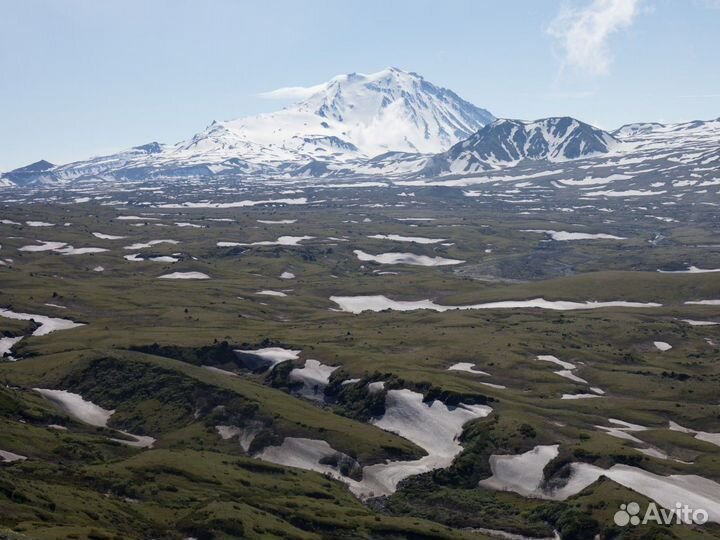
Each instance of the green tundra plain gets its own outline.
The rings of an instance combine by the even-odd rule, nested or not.
[[[129,192],[119,204],[54,200],[2,204],[0,231],[0,309],[72,320],[84,326],[33,336],[37,321],[0,317],[0,335],[22,337],[0,364],[0,449],[26,458],[0,464],[0,537],[19,539],[175,539],[274,538],[441,539],[486,538],[503,532],[528,537],[655,539],[708,539],[720,537],[718,523],[620,528],[611,519],[621,503],[648,499],[604,477],[569,499],[556,501],[481,487],[478,482],[491,476],[491,455],[524,453],[539,445],[559,445],[559,454],[544,470],[548,479],[570,462],[631,465],[659,475],[696,475],[720,483],[720,445],[668,428],[670,421],[698,432],[720,433],[720,325],[692,325],[685,321],[720,322],[720,305],[685,303],[720,299],[720,272],[676,272],[687,268],[720,269],[720,224],[713,206],[679,204],[647,209],[641,201],[609,200],[599,207],[573,211],[506,204],[486,204],[444,190],[418,189],[411,204],[387,204],[388,193],[350,188],[310,192],[308,205],[269,204],[234,208],[159,208],[149,193],[141,203]],[[359,500],[341,480],[316,472],[265,462],[257,454],[288,436],[322,440],[362,465],[421,458],[426,452],[413,442],[369,422],[388,389],[408,388],[451,405],[470,401],[490,406],[492,413],[465,424],[460,440],[464,449],[449,467],[405,479],[392,495]],[[382,295],[397,301],[430,300],[443,307],[528,299],[652,303],[656,306],[557,311],[537,308],[342,312],[331,296]],[[338,388],[342,379],[358,379],[336,399],[310,400],[295,393],[286,373],[309,358],[336,367],[330,386]],[[107,427],[93,427],[67,414],[33,388],[64,389],[113,412]],[[242,368],[231,351],[275,347],[301,351],[298,358],[261,373]],[[372,254],[402,252],[461,260],[461,265],[427,266],[360,261],[354,250]],[[264,426],[246,452],[236,439],[220,437],[215,425],[251,422]],[[108,251],[84,254],[20,250],[40,242],[61,242],[77,248],[100,247]],[[623,239],[557,240],[535,230],[609,234]],[[631,440],[608,434],[609,418],[644,426]],[[556,374],[558,367],[535,357],[548,354],[578,366],[573,372],[587,385]],[[123,444],[119,430],[156,439],[150,449]],[[432,245],[369,237],[377,234],[444,239]],[[292,245],[217,245],[276,241],[280,236],[311,237]],[[157,279],[172,272],[200,272],[210,279]],[[589,385],[605,392],[594,399],[561,399],[562,395],[586,393]],[[486,375],[447,370],[457,363],[470,363]],[[386,382],[378,396],[366,391],[369,381]],[[130,250],[125,247],[163,239],[175,240]],[[100,239],[93,232],[125,238]],[[672,345],[663,352],[654,342]],[[143,261],[126,260],[135,252]]]

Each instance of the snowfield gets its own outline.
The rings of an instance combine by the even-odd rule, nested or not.
[[[107,427],[108,422],[115,410],[107,410],[91,402],[84,399],[78,394],[62,390],[34,388],[33,390],[37,392],[58,406],[69,415],[86,424],[97,427]],[[113,441],[130,446],[142,448],[151,448],[156,440],[152,437],[135,435],[122,431],[117,431],[131,439],[109,438]]]
[[[720,484],[697,475],[679,475],[661,476],[632,466],[617,464],[607,469],[584,463],[572,463],[570,478],[566,485],[551,494],[551,499],[564,500],[577,493],[598,480],[602,476],[639,493],[653,500],[665,508],[674,510],[676,503],[680,502],[692,508],[707,510],[710,522],[720,522]]]
[[[199,272],[173,272],[173,273],[162,275],[157,278],[160,279],[170,279],[193,280],[202,280],[211,279],[209,275]]]
[[[674,274],[684,274],[707,273],[711,273],[720,272],[720,269],[703,269],[696,266],[690,266],[685,270],[679,270],[671,271],[658,269],[657,271],[661,273]]]
[[[0,317],[18,320],[23,320],[34,321],[40,325],[32,333],[33,336],[43,336],[55,331],[63,330],[67,330],[78,327],[83,326],[83,323],[77,323],[67,319],[57,318],[42,315],[38,315],[26,313],[20,313],[5,309],[0,309]]]
[[[39,241],[41,245],[28,245],[18,248],[18,251],[31,252],[40,252],[51,251],[65,255],[80,255],[98,253],[109,251],[108,249],[95,247],[76,248],[63,242]]]
[[[457,265],[465,262],[465,261],[440,257],[431,257],[423,255],[418,255],[411,253],[400,253],[392,252],[373,255],[360,250],[354,250],[354,253],[360,261],[367,262],[373,262],[390,265],[399,264],[403,264],[423,266],[436,266]]]
[[[390,241],[406,242],[422,244],[432,244],[444,242],[447,240],[445,239],[437,239],[422,237],[410,236],[406,236],[395,234],[377,234],[368,236],[368,238],[375,239],[392,240]]]
[[[309,236],[280,236],[276,241],[260,241],[249,243],[244,243],[224,241],[216,242],[218,247],[254,246],[297,246],[304,241],[313,239],[315,237]]]
[[[280,347],[268,347],[255,350],[237,350],[234,352],[255,356],[267,362],[270,367],[274,367],[278,363],[290,360],[294,360],[298,359],[301,352],[300,350],[293,350]]]
[[[696,475],[675,475],[665,476],[657,475],[636,467],[618,464],[606,469],[584,463],[571,463],[570,474],[566,484],[553,488],[544,485],[543,468],[558,455],[558,444],[550,446],[538,446],[524,454],[514,455],[492,455],[490,461],[493,476],[480,482],[481,486],[492,489],[515,492],[524,496],[560,500],[564,500],[580,492],[603,476],[655,501],[666,509],[673,509],[678,501],[693,508],[707,510],[711,522],[720,522],[720,484]]]
[[[335,467],[327,464],[327,458],[351,459],[332,448],[326,441],[291,437],[285,438],[280,446],[267,447],[255,457],[275,463],[326,473],[346,483],[354,494],[361,498],[391,494],[395,491],[399,482],[407,477],[449,466],[462,447],[457,440],[465,423],[473,419],[487,416],[493,409],[483,405],[467,405],[461,404],[456,407],[448,407],[439,401],[424,404],[422,394],[405,389],[388,391],[386,398],[386,412],[382,417],[372,420],[373,424],[382,429],[401,435],[424,449],[428,455],[415,461],[395,461],[367,466],[362,469],[362,481],[356,481],[341,475]],[[382,391],[377,385],[373,391]],[[324,372],[319,378],[324,380]]]
[[[165,244],[171,244],[175,245],[180,242],[176,240],[166,239],[159,239],[157,240],[153,240],[146,242],[135,243],[124,247],[125,250],[129,250],[133,251],[148,248],[156,245]]]
[[[329,380],[332,373],[340,367],[338,366],[330,366],[323,364],[317,360],[307,359],[303,368],[294,368],[290,373],[289,378],[293,381],[303,383],[299,393],[303,396],[312,399],[322,401],[324,400],[324,388],[329,384]]]
[[[527,229],[520,232],[526,232],[546,234],[550,236],[552,240],[557,241],[595,240],[607,239],[612,240],[624,240],[627,238],[603,233],[584,233],[561,231]]]
[[[280,204],[281,205],[303,205],[309,203],[305,197],[292,199],[286,198],[267,200],[247,200],[225,203],[197,202],[169,203],[157,205],[157,208],[174,209],[190,208],[213,209],[218,209],[241,208],[262,205]]]
[[[344,479],[333,466],[319,463],[320,461],[340,454],[325,441],[303,438],[286,437],[280,446],[273,446],[267,447],[255,457],[262,460],[282,465],[320,472],[341,480]]]
[[[517,455],[491,455],[490,462],[492,474],[490,478],[480,481],[479,485],[490,489],[515,492],[527,497],[540,497],[544,495],[543,485],[544,481],[543,468],[559,455],[559,445],[538,446],[527,452]]]
[[[18,251],[32,252],[55,251],[60,249],[67,245],[66,243],[62,242],[42,241],[38,241],[42,245],[28,245],[18,248]]]
[[[20,336],[18,337],[4,337],[0,338],[0,359],[4,358],[11,359],[10,352],[13,346],[24,338]]]
[[[98,427],[106,427],[110,417],[114,414],[115,410],[107,410],[83,399],[81,395],[62,390],[55,390],[49,389],[35,388],[33,389],[57,405],[70,415],[87,424]]]
[[[486,372],[479,370],[475,369],[475,363],[460,362],[453,365],[448,368],[449,371],[461,371],[475,374],[480,375],[490,376],[490,374]]]
[[[110,240],[118,240],[128,238],[125,236],[113,235],[96,232],[91,233],[97,238],[101,239]]]
[[[695,430],[688,428],[682,426],[675,422],[671,421],[669,423],[669,430],[674,431],[690,434],[695,438],[715,445],[720,447],[720,433],[713,433],[702,431]]]
[[[563,361],[552,355],[538,355],[537,360],[541,361],[550,362],[560,366],[566,370],[574,370],[576,367],[576,365],[569,362]]]
[[[246,427],[241,427],[221,425],[216,426],[216,430],[222,439],[225,440],[237,438],[242,449],[246,452],[250,449],[250,445],[262,428],[262,424],[257,425],[253,423],[249,423]],[[271,461],[271,459],[266,459],[267,461]]]
[[[485,417],[493,411],[490,407],[482,405],[460,405],[450,408],[441,402],[436,400],[430,403],[423,403],[423,395],[403,388],[403,390],[388,390],[386,398],[386,413],[380,418],[371,422],[378,427],[401,435],[424,449],[429,455],[414,461],[393,462],[368,466],[363,469],[363,481],[361,486],[351,486],[351,490],[361,497],[385,495],[394,492],[399,482],[410,476],[449,466],[456,455],[463,450],[457,439],[462,432],[463,425],[472,419]]]
[[[11,463],[17,461],[22,461],[27,459],[27,457],[8,451],[4,450],[0,450],[0,458],[3,462],[7,463]]]
[[[254,294],[266,296],[281,297],[285,297],[289,296],[285,293],[280,291],[268,290],[262,290],[257,292]]]
[[[688,319],[682,319],[682,321],[692,326],[711,326],[720,325],[720,322],[708,321],[703,321]]]
[[[379,312],[384,310],[405,311],[421,310],[425,309],[441,312],[452,310],[513,309],[533,308],[562,311],[596,309],[613,307],[628,308],[648,308],[661,307],[661,304],[623,301],[609,301],[605,302],[589,301],[584,302],[564,301],[549,301],[541,298],[521,301],[504,301],[458,306],[445,306],[437,304],[430,300],[406,301],[398,301],[390,299],[382,295],[370,295],[368,296],[331,296],[330,300],[338,305],[341,311],[357,314],[367,311]]]

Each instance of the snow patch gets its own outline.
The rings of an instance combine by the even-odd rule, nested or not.
[[[106,427],[110,418],[115,411],[113,410],[107,410],[91,402],[85,400],[78,394],[62,390],[58,390],[34,388],[34,390],[53,402],[70,415],[87,424],[98,427]]]
[[[32,333],[33,336],[43,336],[55,331],[63,330],[67,330],[78,327],[83,326],[83,323],[76,323],[70,320],[26,313],[20,313],[5,309],[0,309],[0,317],[18,320],[27,320],[36,322],[39,326]]]
[[[157,278],[160,279],[172,279],[195,280],[200,280],[211,279],[209,275],[199,272],[173,272],[173,273],[162,275]]]
[[[315,238],[311,236],[282,236],[274,241],[261,241],[250,243],[244,243],[224,241],[217,242],[216,245],[219,247],[253,246],[298,246],[303,241]]]
[[[302,388],[298,391],[301,395],[310,399],[324,401],[324,388],[329,384],[329,380],[332,373],[340,367],[338,366],[331,366],[325,365],[317,360],[307,359],[303,368],[294,368],[289,375],[290,380],[302,383]]]
[[[627,238],[609,234],[601,233],[583,233],[562,231],[546,230],[525,229],[520,232],[540,233],[549,235],[554,241],[565,241],[588,240],[608,239],[615,240],[623,240]]]
[[[461,371],[475,374],[480,375],[490,376],[490,374],[486,372],[479,370],[474,369],[475,363],[461,362],[453,365],[448,368],[449,371]]]
[[[425,309],[441,312],[452,310],[509,309],[517,309],[532,308],[563,311],[597,309],[613,307],[628,308],[648,308],[661,307],[663,304],[620,301],[607,301],[603,302],[593,301],[578,302],[572,301],[551,301],[541,298],[517,301],[503,301],[457,306],[450,306],[440,305],[428,299],[413,301],[398,301],[390,299],[383,295],[358,296],[331,296],[330,300],[338,305],[342,311],[357,314],[367,311],[379,312],[384,310],[405,311],[421,310]]]
[[[431,257],[423,255],[418,255],[411,253],[397,253],[393,252],[387,253],[383,253],[376,255],[369,254],[360,250],[354,250],[354,253],[360,261],[367,262],[375,262],[381,264],[405,264],[423,266],[441,266],[461,264],[466,261],[439,257]]]
[[[374,235],[368,236],[368,238],[375,239],[379,239],[395,241],[402,242],[408,242],[422,244],[432,244],[444,242],[447,240],[445,239],[435,239],[431,238],[410,236],[406,236],[395,234],[378,234]]]

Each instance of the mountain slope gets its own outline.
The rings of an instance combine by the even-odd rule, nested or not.
[[[207,176],[224,173],[237,174],[283,174],[294,169],[305,171],[326,171],[328,164],[341,164],[364,160],[389,152],[435,153],[443,151],[495,119],[490,113],[462,99],[450,90],[436,86],[419,75],[389,68],[376,73],[341,75],[315,87],[309,97],[279,111],[240,119],[213,123],[190,139],[173,145],[148,144],[115,154],[19,174],[23,184],[29,181],[67,181],[79,178],[110,176],[117,179],[132,179],[157,176]]]
[[[55,165],[45,160],[41,160],[23,167],[18,168],[3,175],[0,175],[4,179],[16,184],[23,184],[35,178],[43,173],[52,169]]]
[[[707,171],[720,165],[720,118],[704,121],[698,120],[674,124],[647,123],[639,124],[630,124],[623,126],[614,132],[614,136],[623,142],[637,159],[650,160],[666,160],[675,166],[682,165],[700,167],[695,172]]]
[[[427,175],[471,173],[511,166],[523,160],[541,160],[551,162],[561,162],[584,158],[608,153],[617,148],[620,143],[611,134],[570,117],[554,117],[529,122],[516,120],[501,119],[489,124],[467,139],[455,145],[446,152],[437,155],[430,159],[422,171]]]

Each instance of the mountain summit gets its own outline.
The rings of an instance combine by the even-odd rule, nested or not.
[[[191,155],[197,153],[240,158],[254,162],[332,161],[362,157],[368,158],[391,151],[437,153],[466,138],[494,119],[490,113],[467,102],[450,90],[436,86],[419,75],[394,68],[389,68],[373,74],[354,73],[335,77],[326,83],[316,86],[308,97],[279,111],[225,122],[216,122],[187,142],[179,145],[176,152]]]

